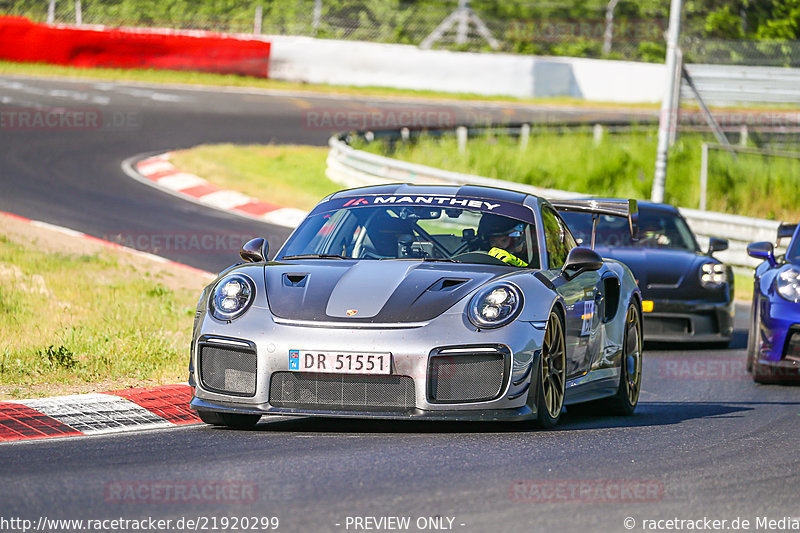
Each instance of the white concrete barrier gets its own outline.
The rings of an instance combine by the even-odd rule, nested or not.
[[[320,39],[288,36],[268,36],[271,46],[270,78],[286,81],[358,86],[373,86],[519,97],[571,96],[592,101],[623,102],[654,102],[660,100],[663,93],[664,65],[622,61],[519,55],[496,53],[455,52],[439,50],[422,50],[414,46]]]

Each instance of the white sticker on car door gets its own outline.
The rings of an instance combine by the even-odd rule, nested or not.
[[[591,331],[595,307],[595,303],[594,300],[585,300],[584,303],[584,311],[582,317],[582,322],[581,335],[589,335]]]

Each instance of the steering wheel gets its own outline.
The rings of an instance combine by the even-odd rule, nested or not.
[[[473,251],[464,253],[453,256],[451,259],[455,261],[469,263],[473,263],[493,265],[500,265],[509,266],[507,263],[491,255],[487,252],[479,251]]]

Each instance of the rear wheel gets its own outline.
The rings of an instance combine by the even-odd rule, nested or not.
[[[620,365],[620,377],[617,391],[615,396],[568,406],[568,412],[580,415],[632,415],[638,403],[638,399],[641,388],[643,343],[642,338],[642,329],[639,308],[635,303],[631,303],[626,314],[625,329],[623,341],[622,359]]]
[[[608,407],[613,414],[626,415],[632,415],[638,403],[639,394],[641,389],[642,367],[642,329],[639,308],[635,303],[630,303],[626,316],[623,350],[620,372],[620,379],[617,394],[608,400]]]
[[[550,316],[546,327],[537,380],[536,395],[537,425],[547,429],[553,428],[558,422],[563,406],[565,391],[565,339],[563,325],[561,319],[557,313],[553,312]]]
[[[198,411],[198,415],[204,423],[216,426],[225,426],[233,428],[242,429],[250,428],[256,425],[260,419],[260,415],[241,414],[233,413],[224,413],[205,411]]]

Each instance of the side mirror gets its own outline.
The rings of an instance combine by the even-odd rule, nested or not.
[[[707,254],[710,255],[716,251],[720,251],[727,250],[729,246],[729,243],[727,239],[722,239],[711,237],[709,240],[709,246]]]
[[[600,255],[591,249],[582,247],[575,247],[570,251],[562,268],[562,274],[568,281],[585,271],[592,271],[599,270],[603,265],[603,261]]]
[[[258,262],[265,262],[266,260],[269,247],[268,242],[263,238],[254,238],[244,244],[240,251],[240,256],[244,261],[253,263]]]
[[[768,242],[755,242],[757,243],[752,243],[747,246],[747,251],[748,255],[754,258],[768,261],[771,267],[777,266],[777,262],[774,255],[774,249],[772,243]]]

